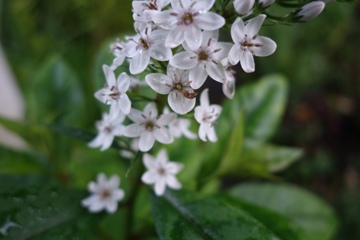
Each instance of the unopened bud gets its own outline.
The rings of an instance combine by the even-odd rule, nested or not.
[[[275,2],[275,0],[259,0],[259,4],[261,7],[262,8],[266,8]]]
[[[303,6],[300,10],[296,15],[299,21],[308,21],[313,19],[319,15],[323,10],[325,6],[325,3],[321,1],[313,1],[315,2],[311,2]]]
[[[254,6],[255,0],[234,0],[234,7],[236,12],[241,15],[245,15],[249,13],[250,11]]]

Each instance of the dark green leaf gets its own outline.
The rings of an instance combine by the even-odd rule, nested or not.
[[[257,184],[242,184],[230,190],[230,194],[236,197],[257,205],[268,209],[287,217],[303,228],[306,234],[303,240],[327,240],[332,239],[337,227],[337,221],[331,208],[323,201],[314,195],[304,190],[297,187],[285,184]]]
[[[33,186],[2,185],[0,189],[0,222],[3,224],[9,221],[16,223],[19,227],[12,227],[7,230],[6,237],[8,239],[63,239],[69,239],[69,237],[81,239],[78,234],[81,236],[89,234],[89,229],[84,222],[88,218],[87,210],[81,207],[80,201],[86,197],[85,192],[65,189],[60,187],[39,185]],[[79,229],[87,229],[80,234]]]
[[[245,144],[248,145],[260,144],[268,140],[273,134],[276,129],[283,114],[286,102],[287,92],[287,87],[286,80],[280,75],[271,75],[263,78],[259,81],[251,85],[243,87],[240,91],[242,100],[245,119],[244,122],[244,130]]]
[[[28,99],[27,104],[28,115],[31,120],[35,122],[60,122],[64,124],[80,124],[85,112],[83,101],[83,94],[77,77],[74,73],[61,58],[55,56],[46,60],[43,66],[34,77],[29,85],[27,95]]]
[[[179,191],[167,191],[164,197],[157,197],[151,194],[151,199],[153,206],[153,214],[157,231],[160,239],[222,239],[239,239],[243,240],[264,239],[279,239],[269,230],[262,224],[240,209],[233,207],[224,201],[214,198],[201,196],[195,193],[184,190]]]

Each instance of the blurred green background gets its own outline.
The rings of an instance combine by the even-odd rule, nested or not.
[[[269,73],[282,73],[289,79],[290,95],[285,116],[273,142],[304,149],[304,157],[279,176],[313,191],[335,207],[340,221],[340,227],[336,239],[360,239],[360,186],[359,182],[360,164],[360,108],[360,3],[356,1],[352,3],[330,3],[318,18],[306,24],[284,25],[270,25],[261,29],[260,35],[271,37],[278,45],[277,51],[270,57],[256,59],[256,72],[252,74],[244,74],[238,69],[238,88]],[[98,1],[75,0],[71,1],[19,0],[0,0],[0,41],[26,101],[26,118],[28,122],[60,123],[84,129],[94,130],[94,122],[100,118],[101,113],[93,94],[104,81],[100,66],[111,62],[111,54],[104,56],[108,49],[108,44],[124,34],[133,33],[132,24],[131,1],[116,0]],[[50,155],[55,151],[48,151],[49,147],[60,148],[54,152],[62,153],[62,156],[49,156],[55,163],[66,159],[71,145],[81,145],[86,148],[85,144],[57,136],[49,136],[48,142],[41,142],[39,148]],[[48,69],[53,67],[55,61],[57,70],[64,72],[67,82],[58,84],[64,84],[71,90],[61,93],[52,90],[54,82],[49,81]],[[67,181],[66,170],[62,171],[55,170],[48,175],[55,173],[65,184]],[[47,106],[46,98],[58,98],[56,103]],[[4,157],[12,151],[2,147],[0,157]],[[76,164],[69,163],[69,168],[76,168]],[[86,157],[76,153],[84,162]],[[87,183],[79,181],[78,186],[83,186]],[[94,150],[92,156],[101,154]],[[35,100],[41,96],[42,101]],[[46,111],[54,108],[56,111]]]

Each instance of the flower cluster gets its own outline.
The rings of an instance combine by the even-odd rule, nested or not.
[[[198,134],[199,140],[215,142],[217,138],[214,126],[222,110],[220,105],[210,103],[209,96],[212,92],[207,89],[203,90],[203,85],[209,78],[221,84],[224,95],[229,98],[233,98],[236,87],[233,66],[239,64],[245,73],[255,72],[255,57],[264,57],[273,54],[278,46],[271,38],[258,35],[265,20],[275,21],[273,17],[267,15],[265,10],[274,4],[275,0],[236,0],[232,1],[214,0],[134,0],[132,3],[135,34],[118,40],[110,46],[115,58],[110,66],[104,65],[103,69],[106,79],[104,87],[95,93],[95,97],[104,104],[110,105],[109,112],[103,115],[103,119],[97,123],[98,136],[89,143],[89,147],[101,147],[101,151],[109,148],[115,138],[134,138],[128,150],[123,150],[121,154],[132,157],[135,151],[147,152],[152,150],[157,142],[168,145],[181,135],[193,140],[197,137],[190,129],[192,116],[199,125]],[[167,154],[161,150],[156,161],[146,152],[143,161],[148,170],[141,179],[147,184],[154,184],[156,194],[163,195],[166,186],[177,189],[182,186],[173,176],[183,167],[178,164],[167,162]],[[307,21],[317,16],[323,9],[325,4],[321,1],[313,1],[293,11],[285,18],[294,22]],[[152,99],[138,94],[141,87],[149,87],[158,95]],[[232,38],[230,42],[219,41],[220,30],[229,30],[228,35]],[[128,71],[117,74],[119,66],[128,65]],[[84,202],[94,211],[99,209],[101,205],[91,206],[91,200]],[[139,104],[139,98],[149,100],[145,105]],[[109,212],[113,209],[113,205],[106,205]],[[234,12],[230,17],[224,12]],[[167,94],[167,102],[161,97]]]

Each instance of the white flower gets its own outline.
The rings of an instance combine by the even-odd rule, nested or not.
[[[188,138],[191,139],[196,139],[197,137],[197,135],[189,130],[191,122],[190,119],[182,118],[177,118],[171,122],[168,126],[169,130],[171,134],[174,138],[179,138],[183,135]],[[166,107],[163,112],[165,115],[165,113],[169,113],[169,109]]]
[[[118,39],[117,38],[116,42],[110,45],[111,52],[114,54],[115,58],[113,61],[112,65],[109,67],[113,70],[115,70],[118,66],[122,65],[125,59],[125,55],[123,51],[124,47],[125,49],[125,44],[123,43]]]
[[[222,83],[226,78],[225,70],[223,66],[220,61],[226,57],[231,47],[230,43],[221,42],[217,42],[218,36],[218,30],[214,31],[206,31],[201,34],[203,36],[200,46],[195,48],[184,43],[183,45],[186,51],[177,54],[173,56],[169,63],[177,68],[182,69],[189,69],[189,77],[191,81],[191,86],[193,89],[197,89],[201,87],[205,81],[208,75],[215,80]]]
[[[166,189],[166,186],[176,190],[181,189],[182,186],[175,176],[183,167],[183,164],[174,162],[168,161],[168,157],[167,153],[165,149],[160,151],[155,159],[149,154],[144,154],[143,158],[143,162],[147,169],[147,171],[142,175],[141,180],[146,184],[154,184],[154,187],[156,195],[159,196],[163,195]]]
[[[176,69],[172,67],[168,67],[167,71],[167,75],[159,73],[153,73],[146,76],[145,79],[148,84],[152,89],[158,93],[163,94],[168,94],[168,101],[169,105],[173,111],[179,114],[186,114],[194,108],[196,102],[194,90],[190,87],[189,72],[187,71]]]
[[[232,67],[233,66],[229,64],[228,59],[224,59],[222,62],[225,67],[226,75],[226,79],[223,83],[222,85],[222,89],[224,94],[227,98],[231,99],[234,97],[236,88],[235,83],[236,81],[235,76],[235,72]]]
[[[275,0],[259,0],[259,6],[260,4],[262,8],[266,8],[275,2]]]
[[[170,0],[146,0],[144,1],[134,1],[132,2],[133,12],[133,19],[137,22],[146,23],[150,23],[152,20],[152,14],[155,12],[160,11],[169,4],[170,4]]]
[[[90,212],[96,213],[104,209],[109,213],[114,213],[117,208],[117,202],[123,199],[124,195],[124,191],[118,188],[120,183],[120,179],[117,175],[113,175],[108,181],[103,173],[99,173],[97,177],[97,183],[92,181],[88,185],[88,190],[93,194],[81,202],[84,207],[88,207]]]
[[[127,57],[131,58],[130,63],[130,73],[135,75],[141,73],[145,70],[148,65],[150,61],[150,57],[159,61],[168,61],[172,56],[172,52],[170,48],[165,47],[164,41],[168,32],[164,30],[160,29],[152,31],[151,26],[144,24],[135,24],[136,30],[138,34],[132,38],[128,38],[129,42],[128,42],[126,47],[123,51]]]
[[[319,15],[323,10],[325,6],[325,3],[321,1],[313,1],[303,6],[300,10],[296,15],[299,19],[299,21],[309,21],[313,19]]]
[[[206,89],[201,93],[200,100],[200,106],[195,107],[195,118],[196,120],[200,125],[198,134],[200,139],[203,141],[207,141],[207,139],[212,142],[216,142],[217,141],[217,137],[214,128],[214,124],[216,120],[220,114],[222,110],[222,107],[214,104],[210,105],[208,95],[208,89]]]
[[[121,114],[116,118],[114,118],[107,114],[103,114],[103,118],[102,120],[97,122],[96,125],[98,130],[98,134],[88,145],[93,148],[101,147],[101,151],[108,149],[111,145],[113,141],[115,136],[121,136],[125,127],[122,124],[125,118],[125,114]]]
[[[107,83],[103,89],[99,90],[95,93],[95,97],[102,102],[110,106],[110,114],[114,119],[122,113],[127,114],[130,112],[131,106],[131,102],[129,98],[126,93],[129,88],[130,84],[130,80],[129,76],[125,73],[121,73],[117,79],[115,77],[114,71],[109,67],[103,64],[103,68],[105,75]]]
[[[256,71],[255,70],[254,56],[258,56],[262,57],[271,55],[276,49],[276,43],[271,39],[266,37],[258,36],[258,33],[266,15],[262,14],[252,19],[245,25],[241,18],[237,18],[233,24],[231,28],[231,35],[233,40],[235,44],[234,45],[229,52],[229,57],[228,55],[229,62],[233,65],[237,64],[239,61],[244,71],[248,73]]]
[[[221,16],[215,13],[209,11],[214,4],[216,0],[172,0],[171,3],[172,8],[153,15],[153,19],[154,23],[162,28],[170,31],[165,42],[165,46],[172,48],[176,47],[185,41],[190,46],[196,49],[200,46],[202,39],[201,30],[211,31],[221,28],[225,23],[225,19]]]
[[[148,103],[144,109],[144,113],[136,109],[132,109],[128,116],[134,123],[125,127],[124,131],[124,135],[128,137],[139,137],[139,147],[140,151],[145,152],[149,151],[153,147],[155,140],[161,143],[168,144],[172,142],[173,138],[166,126],[176,118],[176,114],[172,113],[162,115],[158,117],[158,112],[155,103]]]
[[[234,0],[233,4],[236,12],[241,15],[245,15],[249,13],[250,11],[254,6],[255,0]]]

